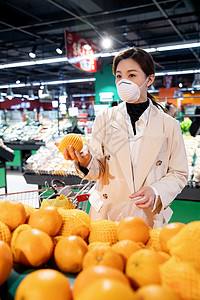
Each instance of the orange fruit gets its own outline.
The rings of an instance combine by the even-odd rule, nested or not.
[[[66,237],[62,236],[55,236],[53,237],[52,238],[52,239],[54,247],[57,245],[58,241]]]
[[[135,242],[131,240],[123,240],[118,242],[112,246],[112,249],[118,253],[123,257],[124,261],[125,265],[127,260],[134,252],[141,250],[141,247]]]
[[[148,240],[150,236],[149,232],[149,228],[145,222],[145,221],[140,218],[129,216],[131,217],[127,217],[119,221],[119,223],[117,227],[118,237],[119,240],[131,240],[135,242],[139,242],[146,243]]]
[[[113,244],[117,242],[118,241],[117,232],[117,226],[115,222],[108,220],[98,219],[100,220],[92,220],[91,223],[91,229],[89,237],[89,243],[98,242],[108,242],[111,244]]]
[[[55,261],[59,269],[64,272],[75,273],[79,272],[82,268],[82,263],[84,256],[88,250],[86,242],[81,238],[77,236],[72,236],[68,237],[64,237],[64,238],[59,240],[55,247],[54,254]]]
[[[186,225],[172,238],[168,241],[167,245],[170,251],[170,254],[181,259],[181,260],[191,262],[196,269],[200,272],[200,221],[195,221]]]
[[[119,254],[113,250],[110,246],[98,246],[100,247],[96,247],[87,252],[83,260],[83,269],[85,269],[85,268],[97,265],[100,265],[112,267],[121,270],[119,271],[123,271],[124,269],[124,264],[123,259],[120,254]]]
[[[126,268],[125,272],[131,282],[133,287],[137,288],[144,285],[151,284],[160,284],[161,282],[160,272],[159,269],[159,265],[165,262],[167,260],[163,256],[152,250],[148,249],[142,249],[132,254],[127,261]]]
[[[61,300],[71,300],[71,294],[70,285],[68,279],[60,272],[56,270],[50,269],[42,269],[33,272],[26,276],[21,282],[18,287],[16,291],[15,300],[20,300],[24,299],[29,300],[45,300],[43,299],[54,300],[56,299]]]
[[[17,238],[19,233],[25,230],[30,229],[32,228],[27,224],[21,224],[23,225],[19,225],[12,233],[11,244],[10,243],[12,254],[13,252],[14,262],[16,258],[15,248],[15,244],[16,238]]]
[[[110,246],[110,243],[108,242],[92,242],[94,243],[90,243],[88,246],[88,250],[90,250],[96,247],[103,246]]]
[[[130,300],[137,300],[135,292],[131,289],[131,287],[118,280],[114,279],[105,279],[101,278],[97,280],[91,285],[87,286],[86,286],[84,290],[83,290],[73,299],[76,300],[123,300],[121,299]]]
[[[161,285],[155,284],[151,284],[153,285],[147,285],[139,288],[136,293],[137,297],[138,300],[179,300],[179,299],[173,292],[173,291]]]
[[[44,232],[40,231],[37,229],[27,229],[18,233],[15,239],[13,244],[11,239],[11,243],[13,248],[15,262],[20,263],[27,266],[37,267],[42,265],[46,263],[50,258],[52,254],[53,250],[53,243],[49,235],[48,235]]]
[[[89,215],[83,211],[81,210],[76,209],[72,209],[66,210],[62,208],[59,208],[58,211],[61,214],[62,218],[62,225],[58,233],[58,235],[70,236],[73,235],[79,236],[85,239],[88,237],[90,230],[91,224],[91,220]]]
[[[71,134],[68,134],[61,140],[59,144],[58,149],[62,154],[65,148],[68,149],[71,144],[74,148],[74,149],[80,152],[82,150],[83,146],[83,142],[81,136],[81,134],[69,133]]]
[[[26,219],[26,214],[25,209],[22,203],[15,201],[6,201],[1,203],[0,204],[0,221],[6,224],[10,229],[12,231],[18,226],[24,223]]]
[[[148,249],[149,248],[152,248],[157,251],[161,251],[160,236],[160,234],[161,228],[157,228],[155,229],[151,229],[150,232],[150,237],[146,245]]]
[[[36,209],[33,207],[29,205],[23,204],[24,208],[25,208],[26,216],[26,223],[27,223],[31,212],[35,211]]]
[[[11,240],[11,232],[8,226],[2,222],[0,220],[0,240],[6,242],[8,244],[10,244]]]
[[[0,241],[0,286],[7,280],[11,272],[13,265],[13,258],[11,250],[7,243]]]
[[[95,266],[89,267],[80,272],[76,278],[74,282],[73,289],[73,297],[76,298],[76,296],[84,290],[87,286],[91,285],[97,280],[100,278],[107,279],[114,279],[122,282],[130,286],[130,283],[128,279],[123,272],[120,271],[115,268],[110,267],[106,266],[102,266],[98,265],[100,266]]]
[[[167,253],[163,251],[157,251],[157,254],[161,256],[161,258],[162,258],[166,261],[172,257]]]
[[[200,299],[200,273],[196,271],[192,264],[181,260],[176,258],[177,257],[172,257],[165,263],[161,265],[160,266],[160,272],[161,276],[162,284],[163,285],[169,288],[182,300],[195,300]]]
[[[47,207],[41,208],[30,213],[30,216],[28,221],[28,225],[29,225],[33,228],[46,232],[47,234],[51,236],[55,236],[61,227],[62,223],[62,217],[59,213],[57,208],[48,206],[50,207]]]
[[[160,237],[160,241],[161,249],[166,252],[169,253],[169,250],[167,246],[167,242],[179,232],[182,228],[186,226],[185,224],[176,222],[178,223],[172,223],[168,224],[164,227],[161,229],[159,237]]]
[[[61,194],[62,195],[58,196],[54,199],[43,199],[42,203],[41,204],[42,209],[44,207],[51,206],[59,208],[59,207],[65,209],[75,209],[75,206],[73,204],[65,195]]]

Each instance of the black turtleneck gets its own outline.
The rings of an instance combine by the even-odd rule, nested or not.
[[[135,122],[139,120],[140,117],[147,108],[149,105],[149,101],[148,98],[146,102],[138,103],[126,103],[126,105],[127,113],[129,114],[131,121],[134,133],[134,135],[136,135],[136,131]]]

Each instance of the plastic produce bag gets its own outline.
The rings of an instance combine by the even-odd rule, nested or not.
[[[130,216],[138,217],[144,220],[145,222],[147,219],[147,217],[143,210],[144,209],[139,208],[134,204],[135,202],[136,201],[144,197],[136,197],[136,198],[128,200],[129,201],[123,202],[115,206],[110,210],[108,211],[107,216],[109,220],[114,221],[119,221],[124,218]]]

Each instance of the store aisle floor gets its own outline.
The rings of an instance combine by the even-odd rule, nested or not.
[[[32,191],[38,190],[38,185],[32,184],[27,184],[25,180],[21,171],[9,170],[7,170],[7,193],[17,193],[12,195],[0,196],[0,200],[16,200],[22,202],[23,204],[27,204],[32,206],[35,207],[39,207],[38,192],[34,192]],[[5,194],[5,190],[4,188],[0,188],[0,194]],[[22,193],[16,194],[19,192],[23,192],[25,191],[31,191],[31,192],[20,194]]]
[[[21,171],[11,170],[7,170],[7,193],[20,192],[25,191],[34,190],[38,189],[38,186],[33,184],[27,184],[26,181],[23,176]],[[4,188],[0,188],[0,192],[1,194],[5,193],[5,189]]]

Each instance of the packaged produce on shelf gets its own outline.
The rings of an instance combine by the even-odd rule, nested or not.
[[[68,174],[75,175],[75,170],[73,166],[73,162],[71,161],[66,161],[63,156],[59,151],[57,147],[53,141],[49,141],[45,146],[41,146],[35,154],[31,156],[26,160],[27,164],[24,169],[25,173],[47,174],[66,176]]]
[[[184,134],[184,141],[187,155],[189,172],[189,181],[192,180],[196,182],[200,182],[200,153],[200,136],[193,137],[191,136],[185,136]]]
[[[39,121],[20,122],[11,124],[8,126],[2,126],[0,130],[0,136],[4,141],[5,142],[25,142],[36,141],[47,142],[51,140],[52,138],[56,138],[61,134],[67,133],[71,126],[71,121],[68,119],[60,121],[58,126],[58,121],[51,121],[47,119],[43,119],[43,123],[37,122]]]

